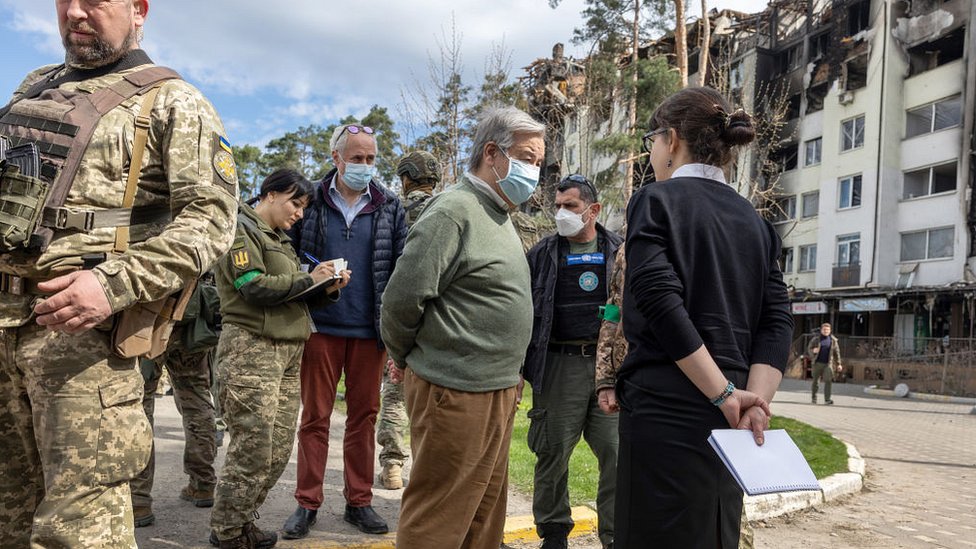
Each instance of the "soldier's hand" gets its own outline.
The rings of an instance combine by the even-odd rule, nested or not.
[[[309,272],[310,275],[316,283],[333,278],[335,273],[335,268],[332,261],[324,261],[315,266],[316,267]]]
[[[610,387],[600,388],[598,392],[598,403],[601,410],[607,414],[614,414],[619,412],[619,405],[616,398],[614,389]]]
[[[59,331],[70,334],[81,333],[96,326],[112,314],[112,309],[105,292],[94,273],[88,269],[70,273],[38,284],[38,289],[44,292],[54,293],[34,308],[37,323],[53,331]]]
[[[521,403],[524,389],[524,378],[521,374],[519,377],[519,381],[516,387],[516,403],[517,407]]]

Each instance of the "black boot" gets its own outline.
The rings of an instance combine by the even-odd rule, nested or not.
[[[363,532],[371,534],[386,534],[389,530],[387,523],[375,512],[371,506],[357,507],[353,507],[347,504],[345,509],[344,520],[354,525]]]
[[[316,523],[317,510],[311,510],[298,506],[294,513],[289,517],[284,525],[282,536],[285,539],[302,539],[308,535],[310,527]]]

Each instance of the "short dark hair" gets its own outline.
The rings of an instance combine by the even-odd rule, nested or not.
[[[584,176],[580,174],[571,174],[560,181],[557,187],[557,192],[564,192],[574,188],[578,190],[580,197],[585,203],[590,204],[597,202],[598,198],[598,193],[594,184]]]
[[[714,89],[707,87],[689,87],[678,91],[667,98],[658,107],[649,120],[648,134],[662,128],[674,129],[680,138],[685,140],[689,144],[693,161],[725,168],[733,158],[732,147],[748,144],[756,137],[751,115],[740,109],[733,110],[726,98]]]
[[[306,196],[310,196],[314,191],[314,185],[298,171],[286,168],[282,168],[275,171],[264,179],[261,185],[258,196],[248,201],[248,204],[253,204],[259,199],[263,199],[271,192],[275,192],[288,195],[293,199],[300,199]]]

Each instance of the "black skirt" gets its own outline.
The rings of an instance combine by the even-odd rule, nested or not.
[[[712,429],[730,428],[720,410],[709,402],[675,364],[635,368],[619,380],[616,389],[620,405],[619,432],[620,436],[617,475],[615,538],[615,549],[737,549],[744,494],[706,440]],[[738,388],[745,388],[748,375],[740,371],[724,373]]]

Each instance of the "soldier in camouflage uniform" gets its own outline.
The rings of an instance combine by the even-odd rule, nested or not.
[[[185,344],[187,332],[191,326],[178,326],[171,337],[169,346],[164,354],[154,360],[142,359],[143,375],[146,381],[144,386],[143,407],[151,425],[154,424],[155,395],[164,367],[169,375],[176,407],[182,417],[185,437],[185,445],[183,457],[184,471],[189,477],[189,484],[180,491],[180,498],[193,504],[197,507],[212,507],[216,476],[213,465],[216,452],[214,402],[210,391],[213,348],[187,349]],[[130,484],[131,488],[135,524],[137,528],[150,525],[154,522],[151,494],[154,482],[155,462],[155,449],[147,466]]]
[[[267,548],[275,545],[278,536],[260,530],[253,522],[255,514],[287,465],[294,443],[299,407],[299,370],[305,343],[312,331],[308,307],[327,305],[349,281],[349,271],[342,271],[340,280],[328,289],[301,295],[315,284],[333,280],[335,271],[332,261],[319,263],[307,273],[303,272],[286,231],[301,217],[313,191],[313,184],[293,170],[278,170],[263,181],[256,206],[241,204],[236,235],[230,252],[217,264],[216,274],[223,324],[217,349],[218,357],[219,398],[230,437],[230,444],[216,489],[211,521],[211,543],[222,548]]]
[[[150,86],[92,115],[78,115],[87,129],[79,147],[71,124],[44,124],[81,107],[68,97],[103,98],[105,88],[139,83],[143,75],[163,73],[138,46],[149,0],[119,0],[96,2],[56,2],[58,21],[67,55],[65,65],[45,67],[29,74],[0,114],[0,133],[14,144],[35,142],[40,155],[39,174],[52,191],[66,189],[62,205],[47,201],[37,234],[46,233],[36,246],[0,248],[0,438],[0,547],[77,547],[132,548],[135,544],[129,482],[147,464],[152,434],[141,405],[144,384],[136,359],[116,356],[111,339],[112,315],[137,305],[160,300],[199,276],[231,246],[238,183],[231,154],[217,147],[224,130],[215,111],[201,93],[179,78],[157,79]],[[139,170],[133,197],[125,191],[130,170]],[[133,143],[147,128],[148,144],[142,149]],[[2,187],[17,173],[4,165]],[[12,212],[5,206],[0,223],[10,223]],[[140,163],[129,166],[134,151],[143,155]]]
[[[379,458],[381,466],[380,481],[385,489],[396,490],[403,488],[402,468],[409,455],[409,447],[405,440],[409,422],[405,408],[402,384],[390,383],[388,369],[384,369],[384,376],[381,394],[381,410],[377,430],[377,442],[381,447]],[[396,173],[401,178],[403,202],[407,226],[411,227],[421,213],[428,200],[432,197],[436,186],[440,181],[441,177],[437,160],[433,155],[425,151],[414,151],[403,156],[398,162]]]

